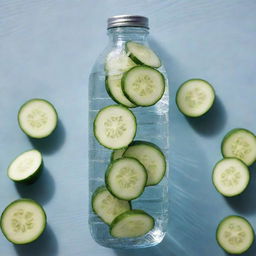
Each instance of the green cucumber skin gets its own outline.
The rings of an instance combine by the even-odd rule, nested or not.
[[[111,162],[115,161],[114,160],[114,149],[111,154],[110,161]],[[129,147],[123,147],[125,148],[121,148],[123,149],[127,149]],[[124,150],[124,152],[123,155],[125,152]],[[129,145],[128,144],[128,146],[129,146]],[[116,160],[117,160],[117,159],[116,158]]]
[[[163,96],[165,92],[166,85],[166,81],[164,75],[162,73],[155,69],[151,67],[144,65],[140,66],[136,66],[130,69],[123,74],[121,81],[122,90],[124,94],[128,99],[130,101],[134,104],[141,107],[147,107],[155,105],[156,103],[160,101],[160,100]],[[136,68],[136,69],[139,68],[144,68],[142,67],[147,68],[149,68],[153,69],[159,73],[160,74],[163,81],[164,87],[164,89],[161,95],[157,101],[155,103],[151,104],[146,104],[142,105],[137,103],[130,98],[128,94],[127,95],[124,88],[125,86],[124,80],[125,82],[126,77],[130,71]]]
[[[16,245],[23,244],[29,244],[35,241],[42,235],[46,228],[47,224],[47,216],[45,212],[45,211],[42,206],[35,201],[31,199],[26,198],[23,198],[16,200],[9,204],[4,210],[1,215],[0,220],[0,227],[2,231],[3,234],[8,241],[14,244],[18,244]],[[38,206],[42,211],[44,216],[45,222],[44,228],[42,229],[41,233],[39,233],[37,237],[30,241],[26,243],[15,243],[8,238],[4,231],[2,227],[2,219],[6,210],[11,206],[16,203],[21,201],[28,202],[30,202]]]
[[[30,185],[34,183],[41,175],[42,171],[44,167],[44,164],[42,154],[39,150],[38,152],[42,155],[41,156],[42,161],[41,164],[37,170],[31,175],[27,178],[22,180],[15,180],[9,177],[8,172],[7,174],[8,178],[12,180],[14,182],[20,184]],[[8,168],[8,170],[13,161],[15,161],[16,157],[10,164]],[[30,151],[32,150],[28,150],[24,152],[22,153],[25,153]]]
[[[190,79],[181,84],[178,89],[176,93],[176,97],[175,98],[176,105],[180,112],[185,116],[191,118],[199,118],[205,116],[210,110],[213,107],[216,97],[215,91],[212,85],[207,81],[203,79],[197,78],[192,78],[194,79]],[[193,116],[195,115],[190,115],[183,113],[183,112],[180,108],[178,102],[178,100],[177,100],[179,92],[183,85],[191,81],[202,81],[208,84],[212,90],[214,97],[213,103],[212,104],[208,109],[206,112],[201,115],[197,116],[199,115]]]
[[[130,107],[132,106],[128,106],[124,104],[123,104],[116,99],[112,94],[109,88],[108,81],[108,76],[106,76],[105,81],[105,87],[108,94],[112,100],[118,104],[119,104],[127,108],[136,108],[137,106],[137,105]]]
[[[146,187],[147,177],[147,172],[145,168],[137,159],[130,157],[125,157],[128,159],[132,159],[137,161],[143,166],[146,177],[144,186],[142,190],[138,196],[129,200],[130,199],[126,199],[119,197],[113,193],[108,183],[108,177],[114,163],[122,159],[123,158],[115,160],[109,164],[109,165],[105,173],[105,181],[106,187],[111,194],[115,197],[121,200],[124,200],[129,201],[134,200],[142,195]]]
[[[101,185],[103,186],[98,187],[94,192],[91,199],[91,206],[93,211],[105,224],[109,225],[109,224],[105,222],[102,218],[99,217],[101,216],[98,216],[96,211],[93,206],[93,202],[98,193],[102,193],[100,192],[107,190],[110,192],[105,185]],[[132,210],[132,202],[129,200],[127,200],[128,204],[129,202],[130,210]],[[117,198],[116,196],[115,196],[111,193],[113,196]]]
[[[227,139],[234,133],[235,133],[239,131],[243,131],[250,134],[255,137],[255,135],[250,131],[244,128],[235,128],[231,130],[224,136],[223,140],[222,138],[221,147],[221,152],[224,158],[225,158],[224,149],[224,144]],[[246,166],[250,166],[254,163],[256,162],[256,157],[253,162],[248,165],[241,160]]]
[[[233,197],[238,196],[244,193],[245,190],[246,192],[246,188],[247,188],[250,181],[251,177],[248,167],[243,161],[237,158],[233,157],[224,157],[224,158],[220,160],[214,165],[212,173],[212,183],[217,191],[223,196],[226,197],[230,198]],[[238,194],[232,195],[225,195],[220,192],[217,187],[218,186],[215,186],[213,179],[213,172],[217,165],[223,160],[225,159],[232,159],[230,160],[234,159],[240,161],[248,171],[249,178],[248,181],[247,186],[244,188],[245,189]]]
[[[250,226],[252,229],[253,236],[253,240],[251,244],[251,246],[249,246],[246,250],[246,251],[251,247],[255,240],[255,234],[253,228],[249,222],[248,220],[241,216],[237,215],[230,215],[222,219],[220,223],[218,225],[217,230],[216,228],[215,238],[217,242],[217,243],[220,247],[221,248],[227,253],[231,253],[227,251],[221,246],[221,245],[218,240],[217,233],[218,235],[218,231],[221,226],[222,223],[226,220],[233,217],[237,217],[242,219],[246,221]],[[237,255],[239,255],[245,252],[244,250],[243,252],[235,253],[232,252],[232,254]]]
[[[127,54],[130,54],[128,55],[132,60],[132,61],[139,65],[143,65],[144,66],[153,68],[157,68],[161,67],[162,63],[161,60],[156,53],[155,53],[160,61],[160,65],[158,66],[149,66],[142,62],[134,55],[130,52],[129,52],[127,44],[130,42],[133,42],[131,41],[127,41],[125,45],[125,50]]]
[[[117,106],[121,107],[131,112],[132,115],[134,119],[136,127],[134,135],[132,141],[135,137],[137,132],[137,122],[136,117],[131,110],[129,110],[129,108],[122,106],[124,105],[118,104],[114,104],[116,105],[109,105],[99,110],[94,120],[93,125],[93,131],[97,130],[96,129],[95,121],[97,118],[99,113],[103,110],[109,107]],[[95,133],[94,131],[94,135],[97,140],[99,144],[106,148],[114,150],[117,149],[121,149],[125,147],[126,146],[123,146],[119,148],[115,148],[107,147],[100,142],[100,141],[95,134]],[[128,143],[127,147],[129,145]]]
[[[125,217],[128,216],[130,216],[138,214],[147,215],[152,221],[152,229],[153,229],[155,225],[155,221],[153,217],[146,213],[145,211],[137,209],[132,209],[134,210],[127,211],[121,214],[115,218],[112,222],[110,226],[110,231],[109,229],[111,236],[112,234],[112,230],[116,223],[117,223]]]
[[[32,98],[34,99],[31,99],[25,102],[20,108],[18,112],[18,116],[17,114],[18,119],[18,123],[20,128],[23,132],[24,133],[29,137],[36,139],[48,138],[47,137],[49,136],[56,130],[58,122],[58,114],[55,108],[52,103],[51,103],[48,101],[44,99],[36,98]],[[56,115],[56,123],[54,128],[51,133],[46,136],[38,137],[38,136],[36,137],[29,134],[23,129],[20,121],[19,118],[20,113],[23,107],[24,107],[31,102],[33,101],[43,101],[50,105],[53,109]]]
[[[167,167],[166,158],[162,151],[156,144],[146,141],[142,141],[136,140],[138,141],[133,141],[127,148],[127,150],[129,146],[140,145],[148,145],[158,150],[162,156],[165,161],[164,160],[165,165],[165,169],[163,174],[159,182],[158,183],[150,184],[146,185],[146,187],[154,186],[158,184],[162,181],[163,177],[165,176]],[[125,153],[125,151],[123,155],[124,157]]]

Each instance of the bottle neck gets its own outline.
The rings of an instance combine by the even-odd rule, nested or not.
[[[147,42],[147,38],[149,33],[149,31],[147,28],[137,27],[117,27],[109,29],[108,30],[108,34],[110,42],[110,43],[115,45],[122,44],[125,42],[130,41],[134,41],[138,42],[143,43]]]

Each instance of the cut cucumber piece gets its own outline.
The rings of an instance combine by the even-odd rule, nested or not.
[[[125,52],[126,51],[115,51],[117,50],[110,52],[106,58],[105,67],[105,71],[106,71],[108,75],[119,75],[125,72],[136,65],[132,60]]]
[[[215,98],[215,93],[213,88],[207,81],[199,79],[192,79],[183,83],[178,90],[176,96],[176,103],[179,110],[185,115],[191,117],[199,117],[205,114],[212,106],[214,102]]]
[[[111,225],[110,229],[110,233],[113,237],[122,238],[129,238],[141,236],[145,235],[147,233],[154,228],[154,218],[145,212],[141,210],[130,210],[132,211],[127,211],[123,213],[114,219]]]
[[[18,113],[18,122],[20,127],[25,134],[33,138],[43,138],[49,136],[53,132],[56,127],[58,118],[57,113],[53,105],[49,102],[43,99],[31,99],[22,105]]]
[[[123,200],[132,200],[140,196],[143,192],[146,184],[147,178],[147,173],[144,167],[138,160],[131,158],[122,158],[117,160],[116,160],[110,164],[105,174],[105,182],[108,190],[116,197]]]
[[[234,254],[241,254],[248,250],[252,244],[254,240],[254,231],[251,225],[245,218],[238,216],[228,216],[222,220],[218,226],[216,233],[216,238],[218,243],[220,247],[226,251],[227,253]]]
[[[35,181],[39,176],[41,172],[43,163],[42,154],[37,150],[33,149],[25,152],[21,154],[13,160],[8,169],[8,176],[12,181],[20,183],[31,183]]]
[[[34,241],[42,234],[45,229],[46,225],[46,215],[41,205],[34,201],[30,199],[20,199],[13,202],[5,208],[1,216],[1,229],[6,238],[11,242],[15,244],[25,244],[30,243]]]
[[[106,77],[105,86],[106,84],[106,89],[110,97],[116,102],[130,108],[136,107],[137,106],[127,99],[122,90],[121,84],[121,80],[122,76],[118,75],[114,75]]]
[[[230,197],[235,196],[240,194],[245,190],[248,185],[250,178],[250,176],[248,168],[242,161],[236,158],[224,158],[217,163],[214,168],[212,177],[213,183],[218,192],[225,196]]]
[[[141,106],[149,106],[153,105],[161,99],[164,93],[165,89],[165,79],[162,73],[152,68],[145,66],[136,66],[125,73],[122,78],[122,89],[126,97],[132,102],[136,105]]]
[[[118,199],[111,194],[104,185],[96,189],[92,197],[92,208],[94,211],[105,223],[110,225],[114,218],[115,218],[122,213],[131,209],[129,201],[122,200]]]
[[[123,155],[127,148],[128,147],[124,148],[115,150],[114,149],[111,155],[111,162],[120,158],[122,158]]]
[[[132,60],[136,63],[140,65],[146,65],[152,67],[157,68],[161,66],[161,62],[158,56],[148,47],[139,43],[138,43],[130,41],[126,43],[126,51],[129,55]]]
[[[256,138],[254,134],[248,130],[240,128],[236,128],[227,133],[223,139],[221,146],[222,155],[225,157],[235,157],[241,160],[248,166],[252,165],[255,162],[256,158]]]
[[[114,149],[118,149],[123,148],[129,145],[132,141],[135,136],[136,132],[136,119],[132,112],[127,108],[120,105],[110,105],[100,110],[97,115],[94,121],[94,134],[96,138],[100,144],[107,148]]]
[[[146,185],[149,186],[158,184],[163,178],[165,174],[166,170],[166,162],[164,154],[161,151],[155,144],[147,142],[141,141],[135,141],[129,146],[123,155],[123,157],[132,157],[136,159],[142,163],[146,169],[147,171],[148,177]]]

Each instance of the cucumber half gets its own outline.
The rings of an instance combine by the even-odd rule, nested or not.
[[[217,163],[214,168],[212,177],[213,183],[218,192],[225,196],[230,197],[235,196],[240,194],[245,190],[248,185],[250,178],[250,176],[248,168],[241,160],[234,158],[224,158]]]
[[[104,185],[96,189],[92,197],[92,208],[97,215],[107,224],[110,225],[114,218],[121,214],[122,213],[131,209],[129,201],[122,200],[118,199],[111,194]]]
[[[0,225],[1,225],[1,229],[6,238],[11,242],[15,244],[25,244],[30,243],[34,241],[42,234],[45,229],[46,225],[46,215],[41,205],[34,201],[30,199],[20,199],[13,202],[5,208],[1,216]]]
[[[127,99],[122,90],[121,84],[121,80],[122,76],[118,75],[114,75],[106,77],[105,86],[106,84],[106,89],[110,97],[116,102],[130,108],[136,107],[137,106]]]
[[[146,185],[149,186],[158,184],[163,178],[165,174],[166,170],[166,162],[164,154],[161,151],[158,146],[155,145],[155,144],[143,141],[134,141],[127,149],[123,155],[123,157],[132,157],[136,159],[143,164],[146,169],[148,176],[147,182]]]
[[[247,251],[251,246],[254,240],[254,231],[251,225],[245,218],[238,216],[228,216],[222,220],[218,226],[216,233],[216,238],[218,243],[220,247],[226,251],[227,253],[234,254],[241,254]]]
[[[126,43],[126,51],[129,55],[132,60],[136,63],[140,65],[144,65],[149,66],[155,68],[157,68],[161,66],[161,62],[158,56],[148,47],[139,43],[138,43],[130,41]]]
[[[136,119],[132,112],[127,108],[120,105],[110,105],[100,110],[97,115],[94,121],[94,134],[96,138],[100,144],[107,148],[114,149],[119,149],[125,147],[130,144],[135,136],[136,132]]]
[[[141,106],[149,106],[153,105],[161,99],[164,93],[165,89],[165,79],[162,73],[150,67],[144,66],[136,66],[125,73],[122,78],[122,89],[125,95],[130,101],[136,105]]]
[[[116,197],[123,200],[132,200],[140,196],[143,192],[146,184],[147,178],[147,173],[144,167],[138,160],[131,158],[122,158],[117,160],[116,160],[110,164],[105,174],[105,183],[109,191]]]
[[[107,73],[107,75],[119,75],[125,72],[136,65],[132,60],[126,53],[125,51],[119,51],[114,50],[116,51],[112,51],[107,55],[105,63],[105,70]]]
[[[123,155],[127,148],[126,146],[125,148],[117,149],[118,150],[113,150],[111,156],[111,162],[120,158],[122,158]]]
[[[256,138],[254,134],[250,131],[242,128],[236,128],[227,133],[223,139],[221,146],[222,155],[225,157],[233,157],[237,158],[241,160],[248,166],[252,165],[255,162],[256,158]]]
[[[147,233],[154,228],[154,218],[145,212],[141,210],[130,210],[132,211],[127,211],[123,213],[114,219],[110,227],[110,233],[113,237],[122,238],[129,238],[141,236],[145,235]]]
[[[31,183],[35,181],[39,176],[41,172],[43,164],[43,160],[42,155],[38,150],[33,149],[25,152],[21,154],[12,161],[8,168],[8,176],[12,181],[20,183]]]
[[[192,79],[183,83],[178,90],[176,96],[176,104],[179,110],[185,115],[191,117],[199,117],[205,114],[212,106],[214,102],[215,98],[215,93],[213,88],[207,81],[200,79]]]
[[[33,138],[44,138],[48,136],[53,132],[57,125],[58,116],[56,111],[53,105],[49,102],[43,99],[31,99],[22,105],[18,113],[18,122],[20,127],[25,134]]]

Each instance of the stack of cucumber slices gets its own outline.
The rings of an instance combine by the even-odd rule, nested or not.
[[[248,186],[250,179],[250,173],[248,167],[254,163],[256,159],[256,137],[251,131],[241,128],[236,128],[227,133],[223,139],[221,145],[222,154],[224,158],[217,163],[213,169],[212,178],[213,183],[217,191],[225,197],[232,197],[240,195]],[[223,219],[218,226],[216,233],[216,238],[218,243],[226,252],[234,254],[241,254],[248,250],[251,246],[254,240],[254,231],[250,223],[244,218],[240,216],[235,216],[231,215]]]
[[[160,100],[164,93],[165,89],[165,79],[162,73],[156,69],[161,66],[160,59],[151,49],[144,45],[134,42],[127,42],[124,49],[120,51],[113,51],[107,56],[105,66],[106,74],[106,89],[110,97],[119,104],[107,106],[99,111],[94,121],[94,133],[95,137],[102,146],[113,150],[110,161],[105,173],[105,184],[97,188],[92,196],[92,209],[109,227],[109,231],[111,236],[119,238],[132,238],[144,235],[154,228],[155,222],[154,218],[141,209],[132,209],[132,203],[131,201],[141,196],[145,189],[149,186],[157,185],[164,177],[166,170],[166,162],[165,157],[160,148],[152,143],[141,141],[133,141],[135,137],[137,127],[136,118],[132,111],[127,108],[132,108],[140,106],[145,107],[154,105]]]
[[[27,244],[32,242],[39,238],[45,229],[47,220],[46,214],[42,206],[32,199],[26,199],[22,198],[14,201],[7,206],[1,215],[0,224],[1,229],[5,237],[11,242],[15,244]],[[32,138],[39,139],[49,136],[56,128],[58,118],[56,110],[50,102],[42,99],[33,99],[24,103],[21,107],[18,113],[18,122],[21,129],[26,135]],[[21,154],[14,159],[9,166],[7,172],[9,178],[15,183],[28,184],[34,183],[39,177],[42,171],[43,165],[43,158],[41,152],[35,149],[32,149]]]

